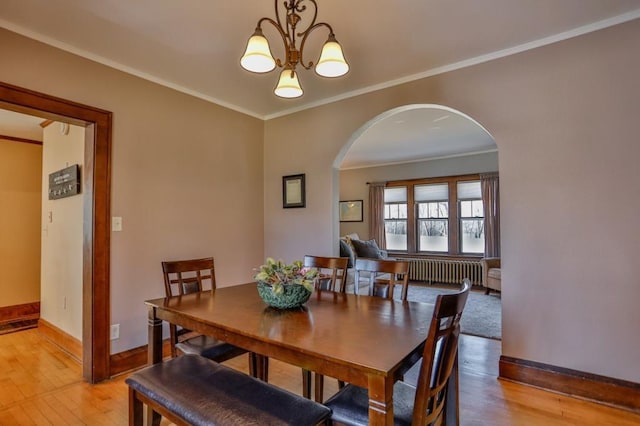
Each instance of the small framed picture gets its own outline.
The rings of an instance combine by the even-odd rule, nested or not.
[[[349,200],[347,201],[340,201],[339,206],[339,222],[363,222],[363,200]]]
[[[305,191],[305,174],[284,176],[282,181],[283,195],[283,208],[303,208],[306,206]]]

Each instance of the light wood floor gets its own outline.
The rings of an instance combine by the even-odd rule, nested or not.
[[[0,425],[127,425],[127,388],[123,376],[95,385],[82,382],[80,366],[46,341],[34,329],[0,336]],[[470,426],[533,425],[640,425],[640,415],[496,379],[501,342],[470,336],[463,336],[460,349],[460,382],[461,424]],[[299,368],[272,360],[270,366],[270,382],[298,393],[301,389],[301,374]],[[229,365],[247,371],[247,360],[246,356],[230,361]],[[327,378],[325,389],[326,397],[337,390],[336,380]]]

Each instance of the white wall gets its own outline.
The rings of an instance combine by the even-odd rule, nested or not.
[[[636,382],[640,382],[640,339],[636,338],[640,325],[640,289],[632,256],[640,251],[640,228],[637,224],[637,213],[640,209],[640,175],[638,171],[640,121],[637,117],[640,108],[639,59],[640,19],[621,25],[501,59],[390,88],[272,120],[265,125],[265,253],[278,256],[299,257],[305,251],[333,253],[337,234],[335,180],[334,161],[357,129],[377,115],[399,106],[420,103],[434,103],[454,108],[478,120],[494,137],[499,148],[502,211],[503,355]],[[308,192],[308,207],[291,213],[279,205],[281,175],[304,170],[314,189]],[[305,134],[304,140],[289,138],[290,134]]]
[[[42,209],[41,222],[42,228],[41,251],[41,318],[54,325],[82,342],[82,282],[83,260],[83,202],[84,192],[81,179],[81,194],[55,200],[49,200],[48,195],[50,174],[75,164],[79,164],[81,176],[84,162],[84,127],[70,125],[68,134],[63,134],[58,123],[54,123],[44,128],[43,139],[42,185]]]
[[[397,180],[404,180],[489,172],[498,170],[498,152],[479,154],[403,164],[346,170],[340,171],[339,177],[340,183],[340,200],[363,200],[363,222],[346,222],[340,223],[340,235],[345,235],[351,233],[357,233],[363,238],[369,239],[369,187],[366,182],[385,182]]]

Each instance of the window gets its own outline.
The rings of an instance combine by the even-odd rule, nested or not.
[[[460,224],[460,236],[461,252],[464,253],[484,254],[484,214],[481,191],[480,181],[471,181],[469,182],[458,182],[457,187],[458,200],[460,206],[459,210]]]
[[[414,200],[417,205],[418,251],[441,252],[448,252],[449,220],[448,184],[443,184],[419,185],[414,186]]]
[[[479,175],[456,176],[393,182],[387,183],[384,199],[385,205],[384,216],[386,243],[386,248],[391,251],[411,253],[428,253],[448,255],[482,255],[484,251],[484,216]]]
[[[407,210],[407,187],[385,188],[384,200],[385,204],[384,213],[386,248],[389,250],[407,251],[407,221],[408,217]]]

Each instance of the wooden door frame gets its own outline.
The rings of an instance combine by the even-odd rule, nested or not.
[[[110,345],[109,334],[110,312],[110,165],[112,122],[112,113],[107,111],[0,82],[0,107],[53,120],[67,122],[85,127],[85,163],[83,169],[83,190],[84,194],[83,209],[83,321],[82,360],[83,378],[92,384],[108,378],[110,373]]]

